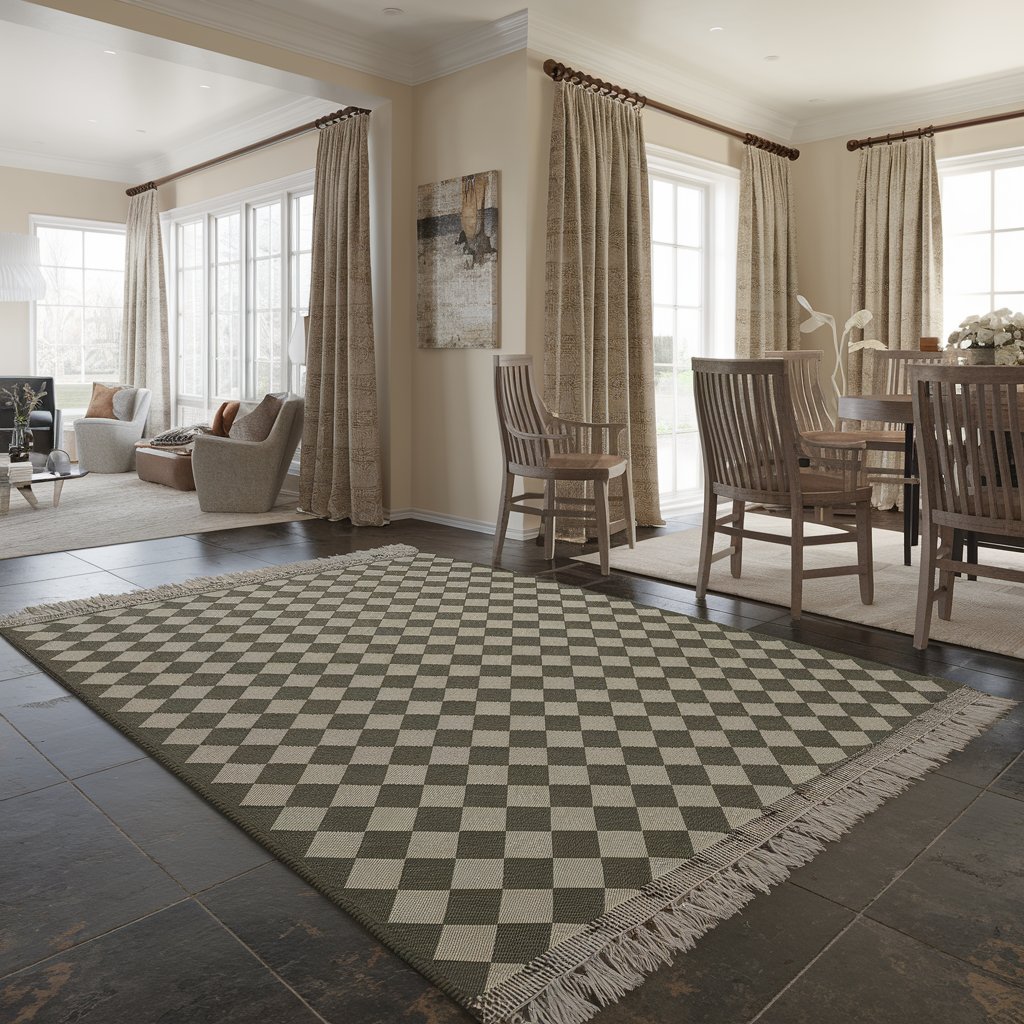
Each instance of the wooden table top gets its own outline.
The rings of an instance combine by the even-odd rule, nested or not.
[[[913,422],[913,401],[911,395],[896,394],[898,395],[876,395],[840,396],[838,409],[840,418],[847,419],[909,424]]]

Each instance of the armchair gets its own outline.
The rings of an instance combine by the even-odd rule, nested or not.
[[[302,434],[304,401],[292,396],[284,402],[267,438],[258,442],[204,434],[197,437],[193,446],[192,467],[200,508],[207,512],[244,512],[255,513],[269,511],[276,502]],[[255,404],[242,405],[238,418],[255,408]]]
[[[74,424],[80,469],[93,473],[110,474],[130,472],[135,466],[135,443],[143,438],[151,400],[151,390],[139,388],[136,395],[132,419],[128,420],[100,418],[84,418],[76,420]]]

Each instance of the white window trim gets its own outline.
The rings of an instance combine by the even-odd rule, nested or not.
[[[992,172],[1003,168],[1024,166],[1024,147],[1015,147],[1009,149],[985,152],[941,159],[936,161],[941,193],[943,180],[949,177],[981,172]],[[991,255],[994,264],[995,237],[1000,232],[1020,229],[998,229],[993,225],[989,230],[967,233],[971,234],[984,234],[989,235]],[[996,291],[990,287],[990,303]],[[994,205],[995,199],[994,192],[989,198]],[[994,284],[990,278],[989,285]]]
[[[290,391],[294,368],[288,357],[287,342],[293,325],[290,321],[292,307],[301,307],[292,294],[290,250],[291,238],[291,201],[295,195],[313,192],[316,171],[312,169],[194,203],[180,206],[161,214],[162,232],[167,256],[168,320],[170,337],[171,381],[173,413],[176,419],[180,397],[195,398],[200,396],[180,396],[178,392],[178,304],[177,225],[202,219],[204,223],[203,240],[204,278],[204,346],[207,358],[206,379],[208,393],[201,398],[210,403],[218,398],[212,391],[214,379],[210,318],[210,228],[213,218],[236,212],[240,214],[242,230],[240,257],[242,279],[240,293],[243,303],[241,327],[243,359],[239,386],[243,394],[250,387],[253,368],[246,357],[252,340],[250,297],[251,288],[248,243],[250,235],[249,215],[253,207],[277,200],[282,202],[281,230],[282,368],[285,385]]]
[[[101,231],[124,236],[126,231],[125,223],[46,215],[30,214],[29,219],[29,233],[35,237],[37,227],[46,227],[96,231]],[[37,302],[29,302],[29,365],[32,375],[37,375],[36,354]]]
[[[705,194],[705,238],[712,252],[712,258],[705,267],[704,292],[705,327],[710,339],[709,354],[719,358],[735,356],[735,303],[736,281],[735,249],[731,259],[726,255],[726,247],[714,244],[716,239],[737,237],[740,172],[738,168],[679,152],[663,146],[648,144],[646,148],[649,175],[672,181],[701,187]],[[679,515],[703,509],[703,495],[690,497],[662,498],[662,513],[668,515]]]

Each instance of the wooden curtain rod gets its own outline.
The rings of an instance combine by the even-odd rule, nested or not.
[[[313,130],[321,129],[331,124],[338,123],[354,116],[371,113],[368,109],[351,106],[327,115],[293,129],[288,130],[217,157],[191,166],[179,171],[151,181],[127,189],[126,194],[131,197],[156,188],[187,175],[236,158],[286,140],[294,138]]]
[[[745,144],[794,160],[799,159],[799,150],[764,138],[729,127],[643,96],[569,67],[552,59],[547,59],[543,66],[545,72],[555,81],[567,81],[584,86],[594,91],[636,106],[641,109],[646,106],[701,126],[736,138]]]
[[[933,125],[916,129],[856,140],[852,139],[847,142],[847,149],[852,152],[864,148],[883,143],[891,144],[892,142],[921,137],[930,137],[937,133],[1024,117],[1024,109],[1011,112],[969,119],[937,126]]]

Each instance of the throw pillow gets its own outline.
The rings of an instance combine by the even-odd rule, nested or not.
[[[228,437],[231,429],[241,404],[237,401],[227,401],[222,403],[215,413],[210,431],[215,436]]]
[[[90,401],[85,418],[97,418],[130,420],[134,411],[137,388],[120,385],[110,385],[94,382]]]
[[[229,437],[236,440],[260,442],[268,437],[288,394],[281,394],[267,394],[253,411],[235,420],[229,432]]]

